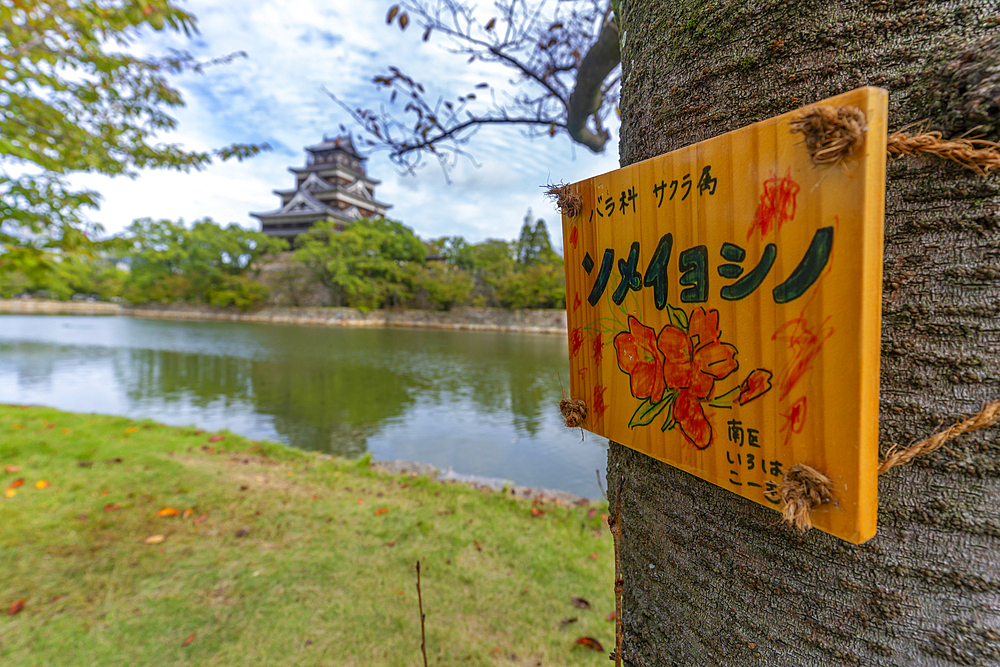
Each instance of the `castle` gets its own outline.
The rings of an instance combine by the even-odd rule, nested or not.
[[[364,163],[366,159],[357,154],[350,136],[341,136],[331,139],[324,136],[323,143],[306,147],[307,160],[304,168],[288,168],[296,177],[296,185],[294,189],[272,191],[281,198],[281,207],[273,212],[249,214],[261,221],[263,233],[274,237],[287,238],[294,247],[296,237],[309,230],[314,223],[321,221],[332,221],[340,231],[359,218],[382,217],[391,206],[374,200],[374,189],[380,182],[366,176]]]

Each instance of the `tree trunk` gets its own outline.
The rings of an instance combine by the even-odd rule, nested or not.
[[[1000,428],[994,427],[964,437],[879,479],[879,535],[858,547],[814,530],[803,536],[780,524],[776,513],[615,443],[609,453],[609,491],[624,477],[622,497],[625,661],[635,666],[676,665],[1000,665]],[[995,1],[697,0],[622,0],[621,17],[623,67],[621,164],[631,164],[866,84],[890,90],[889,125],[893,130],[924,119],[948,137],[969,132],[996,141],[1000,132],[1000,11]],[[882,455],[893,442],[905,445],[931,434],[1000,395],[1000,176],[983,177],[936,159],[890,158],[886,188],[880,427]]]

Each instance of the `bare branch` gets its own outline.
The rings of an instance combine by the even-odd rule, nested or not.
[[[495,86],[481,82],[476,89],[489,89],[492,105],[473,91],[450,100],[429,98],[425,87],[393,66],[387,74],[373,76],[372,82],[386,89],[390,100],[377,111],[352,107],[332,93],[327,92],[370,136],[364,142],[371,148],[388,150],[390,158],[406,172],[414,172],[427,154],[435,156],[446,172],[459,156],[472,158],[463,148],[481,126],[518,125],[531,136],[554,136],[562,132],[594,152],[602,152],[610,136],[602,122],[618,101],[614,92],[620,78],[614,74],[620,61],[618,34],[611,3],[607,0],[544,0],[499,0],[495,3],[496,15],[479,17],[471,6],[461,0],[405,0],[390,9],[386,22],[404,28],[412,22],[423,29],[424,42],[436,35],[450,52],[467,60],[504,65],[516,75],[510,82],[516,88],[498,103]]]

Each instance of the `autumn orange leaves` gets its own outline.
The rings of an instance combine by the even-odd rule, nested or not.
[[[7,498],[12,498],[17,495],[18,489],[24,485],[25,480],[22,476],[6,484],[3,496]],[[50,483],[44,479],[39,479],[34,484],[35,488],[39,490],[43,490],[49,487]],[[12,474],[21,470],[20,466],[12,465],[6,465],[4,469],[7,474]]]

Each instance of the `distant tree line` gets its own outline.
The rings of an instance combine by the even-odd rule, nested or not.
[[[284,255],[289,243],[234,225],[223,227],[206,218],[188,227],[181,221],[139,219],[93,253],[68,255],[51,262],[47,271],[0,271],[0,297],[28,294],[63,300],[74,298],[120,299],[129,303],[181,303],[253,310],[273,301],[271,291],[280,292],[289,305],[307,305],[303,294],[321,292],[327,305],[368,309],[389,308],[415,308],[447,310],[457,306],[520,308],[560,308],[565,306],[563,260],[553,249],[544,220],[532,220],[530,208],[517,241],[490,239],[474,245],[458,235],[425,242],[402,223],[380,218],[359,220],[339,232],[333,223],[318,223],[297,241],[295,250]]]

